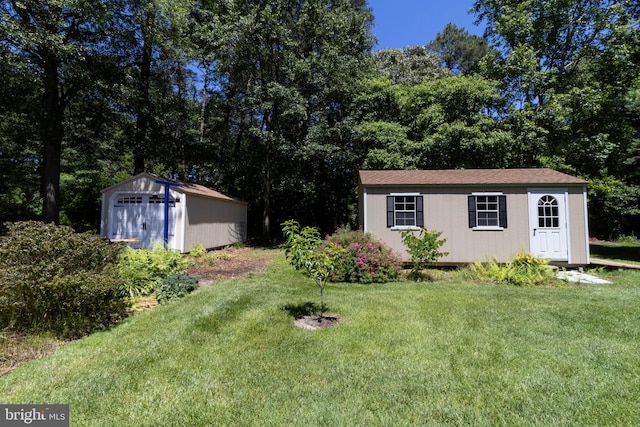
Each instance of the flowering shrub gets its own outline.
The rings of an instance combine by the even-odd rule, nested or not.
[[[401,264],[400,258],[392,252],[390,248],[383,243],[378,241],[369,234],[358,231],[338,230],[335,234],[328,237],[326,242],[336,245],[342,251],[335,251],[334,258],[334,269],[329,280],[336,282],[369,283],[382,283],[397,280]],[[327,243],[324,243],[321,248],[327,247]]]

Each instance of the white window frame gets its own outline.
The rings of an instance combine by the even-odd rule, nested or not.
[[[500,206],[498,196],[502,196],[505,194],[502,192],[472,192],[471,195],[476,197],[475,201],[476,205],[476,225],[471,230],[478,231],[497,231],[504,230],[504,227],[500,227]],[[496,203],[497,207],[495,211],[491,210],[484,210],[480,211],[478,208],[478,197],[490,197],[492,196],[496,197]],[[478,225],[479,216],[478,213],[481,212],[496,212],[496,217],[497,225]]]
[[[394,197],[394,225],[389,229],[394,230],[420,230],[420,227],[416,224],[418,224],[418,205],[417,198],[423,195],[417,192],[412,192],[410,193],[389,193],[388,196]],[[414,207],[413,211],[407,210],[402,210],[398,211],[395,207],[395,197],[413,197],[414,199],[413,203]],[[413,212],[414,225],[397,225],[396,212]]]

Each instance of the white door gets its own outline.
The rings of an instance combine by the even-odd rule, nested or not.
[[[109,238],[115,240],[125,239],[130,240],[129,245],[133,248],[152,248],[154,243],[163,244],[164,240],[164,195],[117,195],[111,207]],[[173,247],[175,238],[176,200],[171,197],[169,205],[169,247]]]
[[[160,194],[158,195],[150,195],[147,200],[144,229],[144,238],[141,247],[153,248],[153,243],[163,245],[164,241],[164,195]],[[176,206],[176,200],[170,197],[169,206],[168,247],[173,247],[175,232]]]
[[[566,207],[566,190],[560,189],[549,189],[537,190],[529,190],[529,214],[530,236],[530,252],[539,257],[551,260],[564,261],[568,260],[567,222]]]
[[[131,240],[130,246],[137,248],[140,247],[140,241],[143,236],[143,227],[146,210],[146,200],[143,204],[143,196],[139,195],[118,195],[115,199],[110,207],[109,222],[109,239],[116,240],[122,240],[124,239]]]

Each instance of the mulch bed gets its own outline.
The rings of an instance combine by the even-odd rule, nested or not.
[[[195,259],[193,264],[187,271],[188,275],[195,276],[200,279],[200,285],[206,285],[216,280],[235,278],[262,271],[269,261],[272,255],[267,252],[260,254],[249,248],[235,248],[233,249],[227,249],[221,252],[219,257],[210,262],[205,259],[203,260]]]

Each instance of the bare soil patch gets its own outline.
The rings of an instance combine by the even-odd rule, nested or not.
[[[193,265],[188,269],[187,274],[200,278],[199,285],[205,286],[216,280],[235,278],[245,276],[252,273],[259,273],[264,269],[273,256],[272,252],[266,250],[244,247],[240,248],[233,248],[212,252],[202,257],[197,258],[193,258]]]
[[[341,320],[339,316],[335,314],[324,314],[323,316],[313,315],[308,315],[297,318],[293,323],[298,327],[309,330],[315,330],[333,327],[335,325]]]

